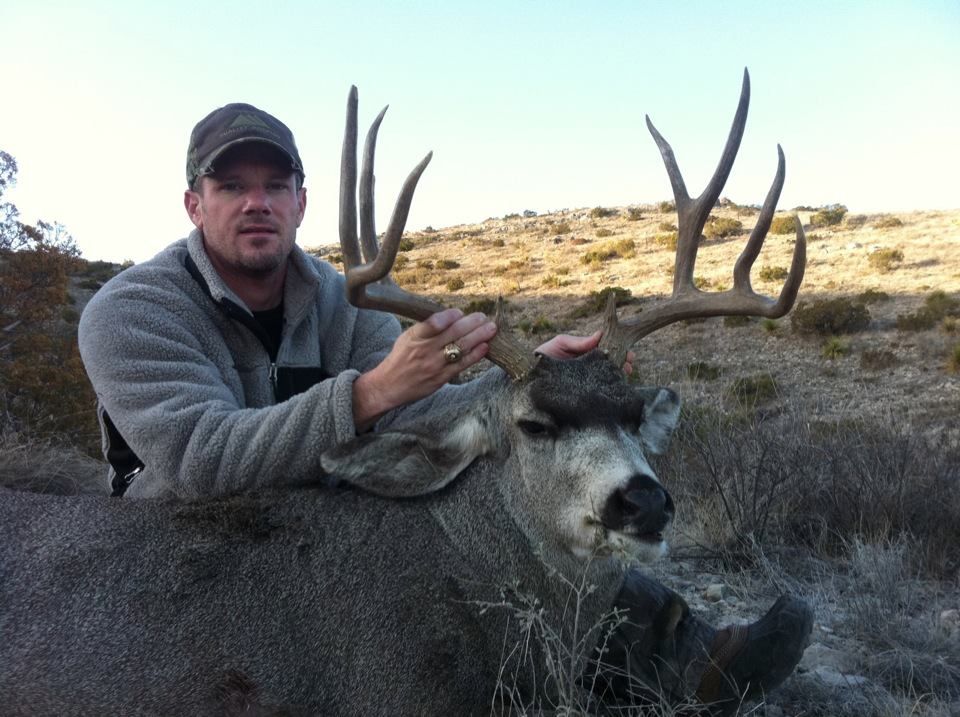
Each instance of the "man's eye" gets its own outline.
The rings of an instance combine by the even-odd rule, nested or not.
[[[525,434],[532,436],[544,436],[549,434],[549,428],[545,425],[536,421],[524,420],[519,420],[518,425]]]
[[[270,191],[279,192],[286,191],[287,187],[287,184],[282,182],[274,182],[267,186]]]
[[[241,186],[238,182],[225,182],[220,184],[220,188],[222,191],[233,192],[240,190]]]

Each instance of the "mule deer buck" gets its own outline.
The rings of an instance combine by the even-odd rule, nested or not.
[[[693,287],[692,274],[700,234],[734,161],[746,119],[750,85],[745,73],[740,103],[720,164],[701,197],[690,199],[669,145],[647,120],[668,169],[680,218],[673,300],[623,321],[611,304],[601,350],[568,362],[532,356],[503,328],[490,347],[490,359],[500,367],[484,374],[481,397],[381,433],[366,434],[327,452],[322,462],[332,485],[181,503],[0,491],[0,703],[5,714],[337,714],[464,715],[504,711],[515,698],[530,706],[555,706],[564,687],[551,680],[535,644],[524,654],[525,628],[506,610],[479,608],[503,603],[502,590],[536,596],[541,616],[559,635],[584,647],[568,667],[574,678],[583,671],[632,560],[659,556],[674,506],[648,464],[646,454],[662,452],[678,419],[679,400],[671,390],[630,385],[619,368],[631,344],[664,325],[693,316],[743,315],[782,316],[794,302],[804,269],[804,238],[799,225],[792,268],[778,299],[768,299],[752,291],[749,273],[769,226],[784,178],[783,154],[769,195],[734,272],[734,289],[709,295]],[[356,165],[357,96],[354,87],[349,96],[341,182],[341,237],[349,296],[356,305],[421,319],[442,307],[398,288],[389,278],[416,184],[430,157],[415,168],[403,188],[380,248],[373,223],[373,154],[382,112],[368,135],[360,181],[357,237]],[[568,585],[592,586],[572,598]]]

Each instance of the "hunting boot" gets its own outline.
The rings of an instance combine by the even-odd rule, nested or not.
[[[658,704],[675,709],[688,707],[691,714],[725,717],[735,714],[739,706],[768,692],[778,686],[793,672],[809,642],[813,619],[812,610],[802,599],[782,595],[762,618],[748,625],[732,625],[718,631],[693,615],[682,597],[635,569],[628,573],[615,606],[621,618],[601,644],[599,657],[593,663],[595,680],[591,686],[603,707],[610,712]]]

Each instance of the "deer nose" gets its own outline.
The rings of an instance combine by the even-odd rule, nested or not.
[[[633,533],[639,536],[659,537],[674,516],[674,505],[671,497],[659,482],[649,475],[638,474],[631,477],[626,484],[617,489],[608,499],[601,516],[602,523],[608,528]]]

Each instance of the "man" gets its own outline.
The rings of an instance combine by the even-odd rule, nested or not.
[[[189,144],[184,206],[196,230],[149,261],[126,270],[105,285],[84,310],[79,329],[81,354],[99,399],[99,412],[114,496],[190,498],[317,481],[322,452],[403,412],[424,412],[450,392],[482,391],[483,377],[460,387],[447,385],[455,376],[483,358],[497,327],[483,315],[445,310],[401,333],[398,322],[388,314],[357,309],[346,302],[343,277],[330,265],[306,254],[294,243],[307,203],[303,165],[290,130],[276,118],[248,104],[232,104],[213,111],[195,126]],[[680,696],[693,687],[703,701],[726,699],[733,706],[749,684],[754,690],[768,688],[785,678],[796,664],[811,623],[808,609],[796,601],[776,605],[764,619],[748,627],[717,632],[694,617],[676,594],[635,572],[626,583],[619,603],[632,619],[609,643],[627,672]],[[576,356],[597,346],[598,335],[582,338],[559,335],[538,350],[558,358]],[[621,693],[615,674],[609,680],[611,691]]]

